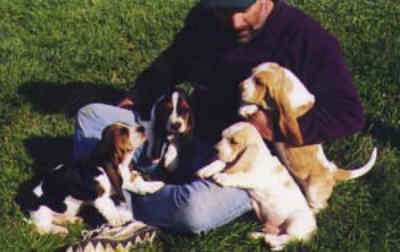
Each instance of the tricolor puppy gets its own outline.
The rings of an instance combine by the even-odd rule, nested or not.
[[[149,142],[147,150],[147,157],[154,163],[158,163],[169,172],[175,171],[178,165],[179,159],[179,155],[183,150],[183,146],[185,146],[191,142],[194,124],[194,116],[188,99],[184,92],[179,90],[173,90],[173,91],[160,97],[154,104],[151,111],[151,120],[149,124],[151,134],[149,134]]]
[[[317,228],[315,219],[313,213],[309,207],[300,189],[286,168],[280,163],[279,159],[272,155],[255,127],[249,123],[243,122],[239,122],[222,131],[222,139],[216,144],[217,160],[197,172],[198,176],[203,178],[212,177],[212,179],[223,186],[229,186],[241,188],[247,190],[252,199],[252,204],[258,218],[263,224],[262,232],[251,233],[251,238],[262,238],[275,250],[280,250],[284,248],[287,243],[293,240],[307,240]]]
[[[79,221],[78,212],[83,204],[91,204],[99,211],[110,225],[120,225],[133,219],[130,194],[126,190],[142,194],[155,192],[164,185],[160,182],[145,182],[136,171],[131,171],[131,162],[134,150],[146,140],[143,126],[129,126],[123,123],[114,123],[103,130],[101,139],[88,162],[78,167],[60,165],[44,177],[33,191],[31,201],[27,204],[31,222],[35,225],[40,233],[53,233],[67,235],[69,230],[59,225]]]
[[[303,142],[303,138],[298,123],[297,119],[303,115],[311,109],[315,101],[314,96],[308,91],[300,80],[291,72],[275,63],[264,63],[254,68],[252,75],[240,84],[242,103],[238,113],[245,118],[247,118],[259,109],[270,110],[275,110],[278,114],[278,120],[276,123],[282,133],[287,139],[287,143],[279,142],[274,143],[275,146],[282,160],[303,188],[309,203],[316,213],[327,206],[327,202],[333,190],[335,184],[340,181],[344,181],[362,176],[372,168],[376,160],[376,147],[374,150],[368,162],[361,168],[349,171],[340,169],[326,157],[321,144],[302,146]]]

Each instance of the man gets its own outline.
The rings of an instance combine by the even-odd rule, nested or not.
[[[125,108],[134,108],[146,114],[154,100],[174,85],[186,81],[193,85],[194,91],[192,95],[196,105],[195,110],[197,114],[196,135],[210,146],[218,140],[221,130],[238,120],[237,111],[239,102],[238,83],[249,75],[253,67],[266,61],[276,62],[292,71],[316,97],[316,103],[312,110],[298,120],[306,144],[317,143],[352,134],[363,127],[364,121],[359,97],[336,39],[326,31],[316,22],[298,10],[278,0],[201,0],[199,5],[194,8],[187,18],[185,26],[177,36],[174,42],[156,59],[152,65],[139,76],[130,94],[119,103],[119,107],[99,104],[90,105],[81,109],[77,116],[74,153],[76,159],[85,157],[98,139],[104,126],[115,121],[133,122],[131,112]],[[209,181],[198,179],[182,185],[168,185],[156,194],[143,197],[136,197],[133,204],[136,217],[148,224],[181,232],[194,233],[204,232],[227,223],[251,209],[250,200],[245,192],[234,188],[222,188]],[[259,112],[250,119],[267,141],[286,141],[274,127],[266,114]],[[209,154],[210,147],[199,153],[194,166],[186,168],[193,172],[201,167]]]

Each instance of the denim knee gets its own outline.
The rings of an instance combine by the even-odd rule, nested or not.
[[[211,230],[215,225],[213,225],[207,215],[208,212],[207,209],[204,209],[204,201],[202,204],[198,199],[197,201],[194,197],[190,197],[187,201],[185,206],[181,206],[177,211],[177,215],[179,219],[177,222],[177,228],[180,232],[192,234],[198,234],[205,233]]]
[[[224,225],[245,213],[251,209],[250,201],[246,192],[235,188],[223,188],[209,183],[210,187],[202,192],[190,193],[186,194],[186,193],[176,196],[176,204],[178,207],[176,210],[177,221],[178,226],[177,227],[182,232],[194,234],[206,233],[207,232],[214,228]]]
[[[81,125],[85,123],[82,123],[87,120],[91,120],[91,118],[93,118],[104,108],[105,104],[97,103],[93,103],[86,105],[78,110],[76,117],[76,120],[77,124]]]
[[[102,130],[111,123],[118,121],[122,121],[128,123],[128,124],[134,122],[134,117],[131,111],[126,110],[115,106],[105,104],[97,103],[93,103],[83,107],[77,112],[75,124],[74,144],[73,157],[74,160],[85,159],[98,141],[101,137]]]

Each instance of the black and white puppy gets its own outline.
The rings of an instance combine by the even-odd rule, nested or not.
[[[187,146],[191,144],[194,125],[194,117],[192,109],[187,96],[182,90],[175,89],[170,92],[160,97],[153,105],[151,111],[151,119],[149,123],[150,133],[148,139],[148,145],[146,150],[147,158],[152,161],[153,164],[157,164],[171,173],[177,169],[179,161],[179,154],[182,153],[184,146]]]
[[[27,204],[31,222],[35,225],[40,233],[53,233],[67,235],[69,231],[61,225],[82,220],[77,215],[82,205],[87,204],[93,205],[112,226],[120,225],[133,219],[130,194],[126,190],[141,194],[153,193],[165,185],[161,182],[145,182],[137,171],[132,170],[131,162],[134,151],[146,140],[145,129],[141,126],[129,126],[123,123],[115,123],[106,127],[102,133],[102,137],[88,161],[78,167],[60,165],[44,177],[34,190],[29,204]]]

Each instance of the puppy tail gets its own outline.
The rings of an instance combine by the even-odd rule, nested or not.
[[[374,165],[376,161],[377,155],[377,148],[375,147],[367,163],[363,166],[359,168],[354,170],[350,170],[338,169],[335,172],[335,177],[336,181],[344,181],[357,178],[362,176],[364,175],[371,170]]]

